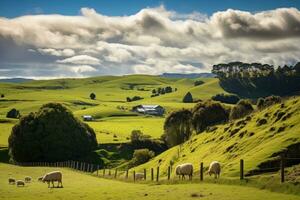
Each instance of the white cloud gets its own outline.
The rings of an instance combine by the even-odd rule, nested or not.
[[[97,71],[94,67],[87,65],[81,65],[77,66],[72,66],[70,69],[70,71],[80,74],[86,72],[93,72]]]
[[[10,50],[9,54],[0,54],[0,63],[3,69],[7,63],[18,64],[19,68],[30,67],[34,62],[39,67],[42,60],[46,60],[51,67],[63,64],[66,65],[53,73],[65,74],[60,70],[66,70],[66,76],[75,75],[67,73],[68,68],[79,73],[87,73],[80,69],[71,68],[75,65],[86,66],[93,66],[94,71],[91,75],[106,73],[116,74],[123,73],[136,73],[157,74],[165,72],[179,72],[183,73],[209,71],[213,64],[240,60],[246,62],[264,62],[276,65],[281,65],[285,63],[294,63],[300,59],[300,48],[296,45],[300,43],[300,11],[295,8],[283,8],[253,13],[230,9],[225,11],[215,13],[211,16],[196,12],[190,13],[179,13],[167,10],[163,6],[143,9],[137,13],[129,16],[107,16],[97,13],[94,9],[82,8],[80,16],[46,15],[30,15],[9,19],[0,17],[0,52],[6,52]],[[14,56],[20,56],[23,49],[30,54],[22,57],[17,62]],[[63,58],[52,58],[54,56]],[[16,43],[10,47],[13,42]],[[18,48],[17,52],[14,48]]]
[[[63,63],[80,64],[86,64],[95,65],[100,64],[100,60],[97,58],[91,56],[85,55],[79,55],[71,57],[61,60],[57,60],[58,63]]]

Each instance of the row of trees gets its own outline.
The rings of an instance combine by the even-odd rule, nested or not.
[[[174,88],[174,89],[170,86],[166,86],[168,87],[160,87],[156,89],[153,89],[152,92],[151,97],[153,97],[166,94],[167,93],[172,93],[173,91],[177,91],[177,88]]]
[[[130,97],[126,97],[126,101],[129,102],[140,100],[141,100],[144,98],[139,96],[135,96],[131,98]]]

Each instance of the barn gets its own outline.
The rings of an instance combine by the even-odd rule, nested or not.
[[[164,114],[165,110],[162,106],[158,105],[137,105],[136,107],[135,105],[132,109],[133,112],[137,112],[138,113],[151,115],[162,116]]]

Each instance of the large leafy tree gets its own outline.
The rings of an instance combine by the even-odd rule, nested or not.
[[[21,162],[47,161],[50,162],[67,160],[72,159],[80,159],[87,155],[97,147],[97,143],[94,130],[74,117],[72,113],[65,107],[57,103],[49,103],[41,107],[38,112],[30,114],[20,119],[19,123],[14,126],[8,140],[9,144],[9,154],[14,161]]]

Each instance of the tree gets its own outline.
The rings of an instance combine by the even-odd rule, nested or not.
[[[194,82],[194,86],[198,86],[204,84],[204,81],[200,80],[198,80]]]
[[[185,103],[192,103],[193,102],[193,98],[191,93],[189,92],[184,96],[183,101]]]
[[[126,97],[126,101],[129,102],[131,102],[131,98],[130,97]]]
[[[232,108],[230,115],[230,118],[233,119],[237,119],[242,118],[248,115],[254,110],[250,101],[245,99],[241,99],[243,100],[240,100],[236,106]]]
[[[20,116],[20,112],[14,108],[12,109],[7,113],[6,117],[9,118],[19,118]]]
[[[90,97],[92,100],[96,99],[96,96],[93,92],[92,94],[91,92]]]
[[[225,108],[219,103],[218,103],[211,101],[207,101],[205,102],[201,102],[196,105],[193,109],[192,113],[193,113],[192,121],[193,127],[196,131],[197,132],[201,132],[205,130],[208,126],[210,126],[228,121],[229,114],[226,108]]]
[[[80,159],[90,154],[97,146],[97,142],[95,133],[93,129],[73,116],[73,114],[64,106],[58,103],[50,103],[44,105],[35,113],[31,113],[20,120],[13,128],[8,140],[9,146],[9,153],[13,161],[20,162],[31,162],[44,161],[51,162]]]
[[[156,94],[156,90],[154,88],[152,91],[152,94]]]
[[[172,89],[173,90],[171,86],[167,86],[165,89],[165,93],[172,93]]]
[[[6,96],[3,94],[1,94],[1,98],[4,98]]]
[[[134,151],[132,160],[130,162],[129,166],[132,167],[140,165],[147,162],[152,158],[156,155],[155,154],[154,152],[149,150],[150,149],[138,149]]]
[[[192,133],[192,129],[191,122],[192,115],[191,111],[186,109],[182,109],[182,110],[172,112],[166,119],[164,125],[164,135],[163,137],[168,146],[171,147],[180,144],[189,139]]]
[[[218,94],[214,96],[212,96],[212,100],[217,101],[221,101],[219,102],[230,104],[236,104],[240,99],[237,95],[231,94]]]
[[[161,94],[165,94],[166,92],[165,93],[165,88],[162,88],[161,90]]]

